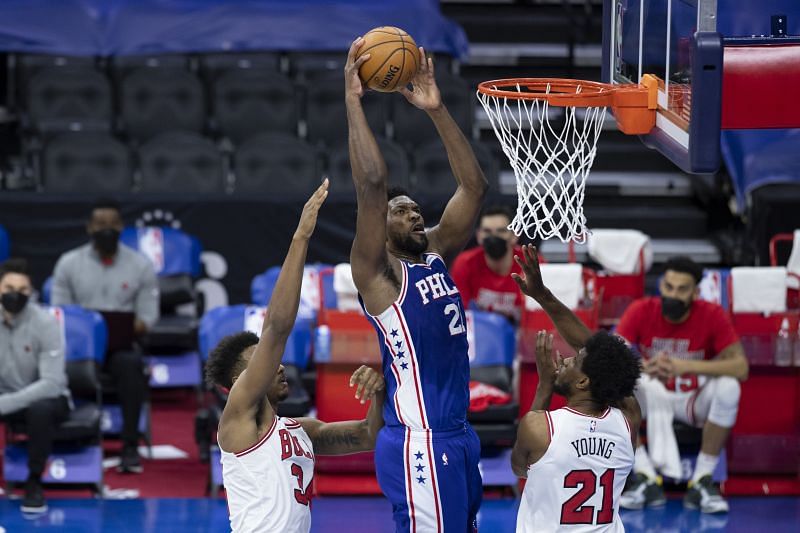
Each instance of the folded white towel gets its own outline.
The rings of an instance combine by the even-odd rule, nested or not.
[[[644,250],[645,272],[652,266],[653,254],[649,236],[637,230],[601,229],[592,229],[588,239],[588,254],[607,271],[617,274],[633,274],[639,272],[642,267],[639,263],[640,251]]]
[[[547,263],[540,266],[543,282],[550,290],[564,305],[573,310],[577,308],[584,293],[584,289],[582,277],[582,266],[576,263],[564,264],[559,264]],[[538,310],[542,308],[538,303],[530,297],[526,297],[526,310]]]
[[[667,390],[661,382],[647,375],[642,375],[637,388],[637,397],[643,397],[646,408],[647,432],[647,448],[654,467],[664,476],[674,479],[683,479],[679,449],[673,428],[674,413],[671,399]]]
[[[362,310],[358,301],[358,292],[353,280],[352,275],[351,267],[349,263],[342,263],[334,266],[334,273],[333,284],[337,297],[337,308],[341,311],[349,311]]]
[[[786,267],[735,267],[731,269],[732,287],[732,307],[734,312],[745,313],[765,313],[786,312],[787,289],[786,284],[787,271]]]
[[[800,229],[794,231],[794,236],[793,245],[790,256],[788,260],[787,267],[788,273],[793,274],[793,276],[787,276],[787,286],[794,289],[800,288]]]

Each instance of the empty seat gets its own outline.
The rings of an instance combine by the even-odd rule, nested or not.
[[[297,134],[298,116],[294,86],[290,80],[278,74],[249,70],[233,70],[221,76],[214,85],[213,92],[214,112],[218,127],[222,134],[237,143],[261,131],[279,131],[291,134]]]
[[[239,147],[234,155],[235,191],[240,193],[245,192],[251,193],[258,192],[274,194],[296,194],[304,197],[320,184],[320,176],[316,150],[306,142],[286,134],[272,133],[265,133],[248,140]]]
[[[42,182],[44,190],[51,192],[109,192],[129,192],[132,186],[132,166],[131,155],[127,147],[109,135],[101,133],[76,132],[59,135],[47,143],[42,154]]]
[[[29,84],[32,78],[39,72],[44,69],[53,68],[79,68],[91,70],[95,69],[95,60],[93,57],[54,55],[32,54],[23,54],[17,56],[16,69],[16,78],[17,92],[22,102],[27,102],[27,93]]]
[[[121,56],[115,56],[110,68],[112,80],[118,86],[122,83],[126,76],[139,69],[174,69],[187,71],[191,70],[192,64],[190,56],[183,54],[173,54],[157,55],[149,54],[147,55]]]
[[[434,140],[414,151],[414,182],[413,193],[418,193],[436,195],[451,195],[456,189],[457,184],[453,175],[445,147],[440,140]],[[471,146],[481,168],[489,184],[490,190],[498,191],[498,164],[491,150],[480,142],[472,142]]]
[[[203,88],[198,78],[190,72],[174,68],[141,68],[134,71],[123,80],[121,94],[121,115],[128,133],[134,139],[145,140],[161,132],[179,130],[201,132],[205,123],[206,109]]]
[[[413,106],[400,94],[392,95],[394,134],[394,139],[403,146],[410,147],[417,147],[439,137],[431,120],[425,112]],[[437,84],[441,93],[442,99],[453,118],[467,138],[471,138],[475,105],[472,88],[466,80],[438,69],[436,73]]]
[[[281,70],[281,55],[276,52],[258,52],[254,53],[221,53],[204,55],[200,59],[200,72],[203,78],[211,84],[223,75],[229,72],[239,70],[250,70],[265,73],[275,73]]]
[[[102,74],[91,68],[85,67],[42,68],[31,80],[28,87],[27,99],[28,117],[33,128],[45,132],[52,132],[89,129],[94,130],[110,130],[112,115],[112,95],[109,82]]]
[[[342,77],[347,57],[347,51],[339,52],[292,52],[288,54],[289,70],[294,79],[300,81],[325,79],[338,76]]]
[[[344,83],[341,74],[337,78],[309,85],[306,94],[306,113],[307,135],[309,140],[335,146],[346,143],[348,136],[346,109],[344,98]],[[367,91],[361,101],[368,122],[376,136],[381,136],[385,134],[386,126],[386,95],[376,93],[372,91]]]
[[[141,170],[141,192],[160,192],[205,193],[222,192],[224,188],[223,159],[217,147],[209,140],[195,133],[177,131],[164,133],[152,139],[142,146],[139,151]]]
[[[378,145],[386,163],[388,172],[388,183],[390,187],[395,186],[409,189],[409,162],[405,151],[397,144],[382,138],[377,138]],[[329,157],[330,192],[334,193],[341,192],[354,193],[348,146],[345,144],[331,151]]]

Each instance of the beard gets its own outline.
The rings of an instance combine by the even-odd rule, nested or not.
[[[553,392],[562,396],[566,398],[569,395],[570,389],[569,385],[566,383],[561,383],[555,382],[553,385]]]
[[[413,234],[410,233],[399,239],[394,239],[395,247],[401,251],[405,252],[412,255],[419,255],[427,250],[429,242],[426,234],[422,235],[420,239],[415,238]]]

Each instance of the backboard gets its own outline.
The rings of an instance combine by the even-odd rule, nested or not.
[[[609,83],[638,83],[644,74],[654,75],[658,80],[658,106],[655,129],[641,138],[645,144],[658,150],[687,173],[714,173],[720,165],[720,121],[723,50],[722,37],[717,31],[717,0],[604,0],[603,63],[603,81]]]

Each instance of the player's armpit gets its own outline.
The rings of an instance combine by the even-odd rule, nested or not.
[[[314,448],[314,453],[318,455],[341,455],[374,450],[374,438],[370,438],[367,420],[326,423],[312,418],[300,418],[299,421],[311,440]]]
[[[512,450],[512,469],[518,477],[527,478],[528,467],[539,460],[545,453],[550,443],[550,430],[545,411],[530,411],[520,421],[516,441]]]

